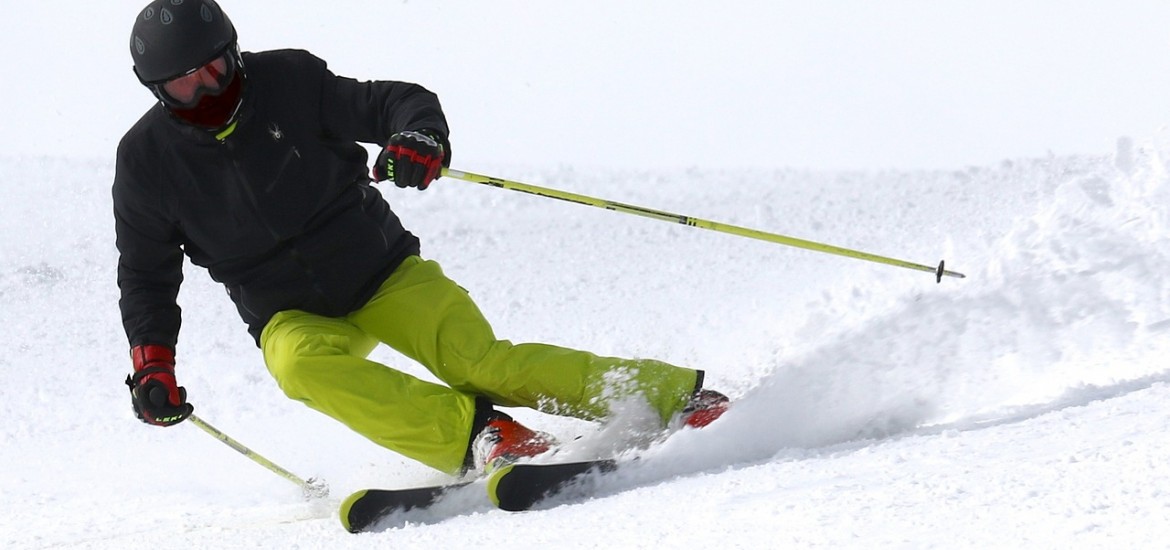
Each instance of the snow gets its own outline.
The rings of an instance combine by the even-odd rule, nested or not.
[[[679,433],[616,475],[597,481],[593,498],[561,499],[531,513],[495,511],[475,486],[443,508],[374,534],[349,535],[336,520],[336,502],[358,488],[417,486],[445,478],[376,446],[280,394],[222,289],[188,265],[178,372],[200,417],[297,475],[326,479],[331,499],[305,502],[295,486],[252,463],[190,424],[159,430],[134,420],[122,380],[130,368],[118,314],[110,198],[113,144],[151,100],[131,79],[123,38],[140,3],[123,1],[66,11],[21,4],[24,25],[0,20],[0,41],[19,43],[54,21],[77,31],[77,41],[50,45],[94,62],[75,73],[14,62],[46,79],[0,91],[23,135],[6,135],[0,163],[0,325],[6,329],[0,355],[0,547],[115,549],[169,544],[200,548],[997,547],[1157,548],[1170,536],[1170,374],[1165,361],[1170,343],[1170,139],[1155,127],[1169,117],[1163,5],[1127,1],[1098,7],[990,2],[953,11],[894,0],[887,8],[774,7],[760,2],[708,15],[708,3],[641,2],[616,15],[617,2],[386,4],[340,0],[331,3],[297,2],[275,19],[270,5],[226,5],[250,48],[306,46],[349,75],[435,81],[453,121],[457,168],[930,264],[942,259],[969,278],[936,283],[929,274],[775,245],[451,180],[420,193],[385,186],[383,194],[447,272],[469,290],[504,338],[565,344],[607,354],[652,357],[707,370],[709,386],[733,395],[735,408],[706,430]],[[514,410],[522,421],[574,441],[568,453],[598,453],[622,437],[621,423],[638,421],[633,406],[607,431],[573,420]],[[107,110],[86,102],[48,103],[66,77],[93,81],[118,100]],[[397,42],[367,30],[377,20],[444,59],[438,72],[424,59],[378,54]],[[772,54],[742,55],[736,44],[757,52],[774,41],[802,53],[787,68],[800,82],[760,73]],[[374,357],[395,368],[423,376],[419,367],[383,348]],[[731,100],[705,111],[700,86]],[[800,117],[778,105],[788,96],[801,105]],[[644,48],[649,60],[611,55]],[[422,20],[441,30],[441,40],[418,28]],[[744,23],[739,43],[725,23]],[[709,83],[688,70],[714,70]]]

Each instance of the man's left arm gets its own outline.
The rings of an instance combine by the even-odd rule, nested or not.
[[[331,132],[339,136],[369,143],[384,144],[395,134],[400,132],[430,130],[446,140],[449,129],[437,95],[418,84],[392,81],[378,81],[364,82],[327,73],[323,88],[322,105],[324,123]]]
[[[326,70],[322,91],[322,121],[328,132],[339,137],[380,145],[382,149],[374,165],[372,176],[375,181],[392,180],[400,187],[415,187],[422,190],[438,177],[440,168],[450,165],[451,153],[448,126],[437,95],[417,84],[392,81],[363,82],[334,75]]]

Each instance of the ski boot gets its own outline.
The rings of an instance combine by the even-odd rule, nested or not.
[[[701,428],[710,424],[720,417],[728,408],[730,404],[729,398],[723,394],[713,390],[703,389],[696,392],[681,412],[681,425],[696,428]]]
[[[547,452],[557,443],[551,435],[529,429],[510,417],[498,412],[496,417],[488,421],[483,429],[474,440],[472,448],[476,468],[487,474],[505,465],[514,463],[519,460],[536,456]]]

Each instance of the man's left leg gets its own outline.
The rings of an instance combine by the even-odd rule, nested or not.
[[[501,406],[522,406],[588,419],[606,418],[612,401],[634,395],[644,398],[665,422],[685,407],[701,384],[701,372],[653,360],[636,360],[599,356],[588,352],[541,344],[516,344],[496,338],[489,324],[465,290],[446,277],[436,262],[409,257],[383,284],[373,298],[363,307],[346,318],[366,332],[428,368],[435,375],[459,391],[484,396]]]
[[[330,318],[290,309],[276,314],[263,330],[261,341],[266,366],[287,396],[335,419],[378,444],[447,473],[458,474],[467,464],[467,453],[475,425],[484,411],[475,396],[460,392],[449,387],[421,380],[365,358],[378,341],[344,319]]]

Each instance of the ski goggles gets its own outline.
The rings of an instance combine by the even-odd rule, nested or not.
[[[172,107],[188,109],[197,106],[204,96],[220,94],[231,82],[237,69],[235,57],[229,50],[212,60],[183,74],[154,85],[160,99]]]

